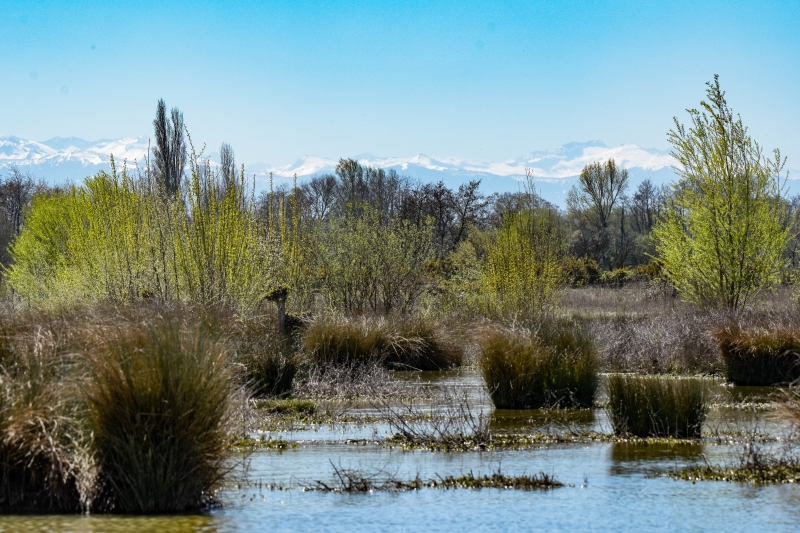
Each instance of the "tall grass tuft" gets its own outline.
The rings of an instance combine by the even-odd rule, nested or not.
[[[295,352],[292,341],[279,331],[277,322],[273,317],[255,316],[231,317],[225,322],[223,335],[235,354],[237,362],[243,366],[247,380],[252,386],[256,395],[262,397],[286,396],[291,392],[294,380],[299,368],[299,359]]]
[[[77,402],[69,400],[78,393],[64,377],[70,365],[59,351],[60,345],[50,328],[44,327],[32,331],[31,317],[2,317],[0,327],[0,507],[3,511],[74,512],[81,510],[82,500],[78,485],[76,465],[88,459],[87,440],[76,423],[76,416],[81,409]]]
[[[777,324],[743,326],[740,322],[736,321],[714,329],[712,334],[718,343],[724,364],[726,378],[737,385],[769,385],[793,382],[800,377],[800,332],[795,325]]]
[[[699,438],[708,411],[706,385],[703,380],[694,378],[670,378],[666,377],[621,375],[610,375],[607,383],[608,397],[608,413],[616,435],[647,437]]]
[[[316,319],[305,329],[302,339],[303,347],[313,365],[317,366],[338,365],[348,366],[378,362],[389,368],[401,370],[438,370],[460,365],[463,360],[463,350],[450,337],[424,318],[402,317],[391,320],[383,317],[364,317],[356,318],[325,316]]]
[[[232,420],[234,378],[223,347],[209,338],[203,328],[189,328],[175,321],[165,319],[136,324],[130,323],[108,342],[96,339],[94,352],[88,355],[91,371],[85,385],[90,410],[89,425],[94,435],[94,449],[109,501],[107,506],[116,512],[133,513],[183,512],[200,508],[213,501],[213,488],[225,472],[227,425]]]
[[[480,337],[481,356],[479,365],[495,407],[503,409],[521,409],[545,407],[592,407],[598,383],[598,358],[591,339],[582,327],[575,322],[553,320],[539,325],[535,330],[513,329],[490,329]]]

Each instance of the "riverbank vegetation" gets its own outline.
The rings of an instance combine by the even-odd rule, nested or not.
[[[168,117],[161,101],[156,118],[156,150],[145,162],[112,162],[111,168],[72,186],[50,187],[14,170],[0,185],[0,237],[6,245],[0,325],[0,506],[4,510],[183,512],[215,504],[214,488],[227,470],[233,443],[247,441],[252,418],[268,412],[265,402],[288,398],[295,407],[280,416],[315,417],[358,401],[372,401],[395,432],[391,442],[484,449],[491,438],[488,416],[474,413],[457,393],[437,411],[404,410],[432,394],[421,381],[396,379],[401,373],[475,368],[496,409],[597,408],[604,393],[614,431],[620,436],[699,439],[709,403],[702,381],[672,375],[724,376],[734,384],[784,385],[798,378],[796,273],[800,199],[783,197],[780,154],[768,160],[731,111],[715,78],[701,112],[691,111],[688,129],[678,122],[670,137],[680,167],[677,182],[662,190],[646,179],[633,189],[627,171],[612,160],[586,165],[563,211],[539,196],[530,172],[518,192],[485,196],[478,180],[450,189],[342,158],[333,174],[269,188],[260,195],[225,143],[219,164],[196,152],[176,108]],[[488,486],[508,481],[474,478],[470,483]]]

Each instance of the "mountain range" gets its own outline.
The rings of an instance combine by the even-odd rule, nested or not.
[[[447,157],[431,157],[421,154],[410,157],[378,157],[367,153],[353,157],[364,165],[395,170],[400,174],[425,182],[443,181],[448,187],[455,187],[469,180],[481,178],[483,191],[489,193],[519,190],[527,168],[531,169],[537,188],[545,198],[562,206],[567,192],[575,182],[582,168],[589,163],[614,158],[618,164],[628,169],[632,188],[647,177],[659,186],[674,179],[674,159],[665,151],[642,148],[632,143],[610,148],[600,141],[569,143],[553,150],[532,152],[524,156],[503,161],[476,161]],[[109,170],[109,155],[113,155],[119,167],[125,159],[130,166],[136,162],[143,166],[149,148],[149,141],[147,137],[89,141],[73,137],[66,138],[58,137],[38,142],[11,136],[0,136],[0,175],[11,165],[53,183],[71,181],[76,183],[100,170]],[[314,156],[305,156],[288,165],[277,166],[261,163],[246,165],[246,171],[256,176],[257,189],[267,187],[269,173],[272,172],[277,184],[290,180],[296,174],[299,180],[315,175],[334,172],[337,160]],[[217,160],[217,153],[208,155],[212,162]]]

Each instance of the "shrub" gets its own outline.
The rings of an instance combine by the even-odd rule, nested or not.
[[[768,326],[756,326],[744,327],[737,321],[713,330],[712,335],[717,340],[724,364],[726,378],[737,385],[769,385],[792,382],[800,377],[800,334],[796,328],[788,325],[775,324]]]
[[[707,414],[706,391],[706,384],[703,380],[691,378],[672,378],[649,376],[611,375],[607,382],[609,418],[616,434],[643,437],[699,438]]]
[[[210,339],[203,328],[189,328],[169,319],[144,323],[128,323],[108,342],[96,341],[97,346],[88,357],[91,369],[85,386],[90,409],[89,426],[94,435],[94,450],[109,499],[108,507],[118,512],[137,513],[181,512],[200,508],[213,500],[213,488],[225,471],[227,425],[231,419],[234,381],[224,348]]]
[[[480,340],[481,351],[480,368],[496,408],[509,409],[539,408],[547,406],[570,407],[592,407],[598,383],[598,361],[592,340],[577,323],[565,321],[553,321],[539,325],[535,331],[521,330],[493,329],[483,334]]]
[[[423,318],[404,317],[392,320],[385,318],[354,318],[325,316],[316,319],[303,331],[302,341],[304,349],[313,364],[320,366],[365,364],[377,361],[390,368],[408,370],[437,370],[460,365],[463,359],[463,350],[432,323]]]
[[[253,387],[256,395],[266,397],[287,395],[291,392],[293,381],[300,365],[293,348],[291,339],[280,333],[276,321],[267,317],[255,316],[253,317],[230,317],[223,326],[225,339],[236,356],[236,360],[244,367],[246,378]]]

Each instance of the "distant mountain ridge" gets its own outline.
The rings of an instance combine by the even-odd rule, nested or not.
[[[621,165],[630,170],[632,186],[648,177],[658,184],[669,182],[675,176],[671,166],[676,162],[668,153],[631,144],[609,147],[600,141],[568,143],[554,150],[535,151],[518,158],[501,161],[476,161],[447,157],[431,157],[421,154],[410,157],[379,157],[364,153],[355,157],[362,164],[380,168],[391,169],[424,182],[443,181],[452,188],[471,179],[482,179],[482,189],[487,193],[519,190],[526,168],[530,168],[543,197],[562,205],[565,195],[585,165],[613,157]],[[66,138],[58,137],[40,142],[32,141],[12,136],[0,136],[0,172],[12,165],[53,182],[79,182],[87,176],[109,168],[109,155],[113,154],[119,166],[125,159],[131,166],[136,160],[141,165],[147,155],[149,144],[147,137],[92,141],[72,137]],[[279,184],[295,175],[300,179],[334,171],[338,160],[315,156],[306,156],[288,165],[280,166],[258,163],[246,166],[246,171],[255,174],[258,188],[265,188],[270,171]],[[209,154],[213,162],[217,154]]]

